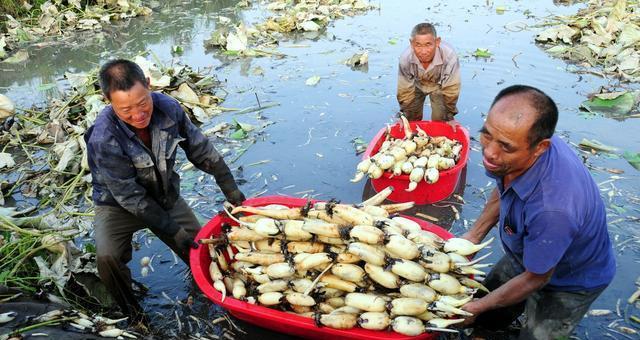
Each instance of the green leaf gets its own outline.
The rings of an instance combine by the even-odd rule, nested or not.
[[[617,92],[615,93],[599,94],[588,100],[583,102],[580,108],[592,113],[598,113],[607,116],[623,116],[632,111],[636,103],[638,92]]]
[[[18,28],[16,31],[16,35],[20,43],[21,42],[27,42],[31,40],[31,38],[29,34],[23,29],[22,28]]]
[[[238,129],[229,135],[229,138],[236,140],[241,140],[246,138],[247,137],[247,133],[242,129]]]
[[[7,270],[7,271],[0,272],[0,282],[6,282],[6,281],[9,277],[10,271]]]
[[[366,151],[367,145],[366,141],[364,140],[360,137],[357,137],[352,140],[356,153],[356,155]]]
[[[627,151],[625,151],[623,155],[623,156],[636,170],[640,170],[640,153],[634,153]]]
[[[505,6],[497,6],[495,10],[497,14],[505,14],[503,13],[507,10]]]
[[[472,55],[476,57],[487,58],[491,57],[492,55],[492,53],[488,50],[490,49],[481,48],[477,48],[475,52]]]
[[[238,122],[235,118],[233,120],[235,125],[237,129],[243,130],[245,132],[249,132],[255,129],[255,127],[254,126],[250,124]]]
[[[181,54],[185,51],[184,50],[182,46],[177,45],[172,47],[172,53],[180,55]]]
[[[96,246],[92,243],[86,243],[85,242],[84,247],[85,252],[90,253],[96,253]]]
[[[597,151],[608,152],[614,152],[618,150],[614,147],[609,146],[602,143],[594,139],[595,140],[590,140],[583,138],[579,144],[580,147],[587,149],[593,149]]]
[[[396,45],[398,43],[398,39],[394,38],[392,38],[388,40],[388,44],[392,45]]]

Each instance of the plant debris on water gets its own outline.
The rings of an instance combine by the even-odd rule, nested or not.
[[[55,0],[43,2],[38,8],[32,9],[30,17],[20,19],[16,19],[7,14],[6,32],[0,32],[0,60],[8,57],[12,50],[17,50],[21,44],[38,41],[48,36],[60,36],[70,34],[74,31],[89,30],[99,30],[113,21],[125,19],[142,15],[146,16],[152,13],[151,9],[142,5],[142,0],[102,0],[90,1],[88,5],[82,6],[87,2],[78,0]],[[16,51],[21,54],[18,60],[5,60],[5,62],[20,62],[26,60],[25,51]]]
[[[6,199],[14,200],[27,209],[6,208],[0,207],[0,278],[0,284],[9,288],[32,293],[38,291],[50,300],[73,305],[82,302],[83,308],[101,308],[105,303],[92,297],[89,282],[82,282],[87,275],[98,281],[93,252],[80,250],[73,241],[79,236],[85,236],[91,229],[92,204],[91,197],[91,181],[83,135],[107,103],[97,87],[97,68],[88,73],[64,74],[72,89],[61,98],[52,100],[47,107],[40,109],[18,109],[8,97],[0,95],[0,141],[3,146],[0,150],[0,206],[4,205]],[[200,123],[209,122],[211,118],[227,111],[240,111],[220,106],[226,93],[216,78],[193,70],[188,66],[176,64],[170,67],[161,66],[138,55],[135,60],[150,79],[152,90],[162,92],[177,99],[191,118]],[[228,153],[235,153],[234,160],[240,157],[256,139],[252,136],[271,122],[258,127],[234,120],[235,131],[225,134],[229,123],[221,123],[205,132],[223,138],[248,140]],[[241,111],[248,112],[275,105],[268,103],[256,109],[248,108]],[[14,122],[6,128],[4,122],[10,120]]]
[[[615,92],[606,92],[594,94],[587,100],[582,103],[580,108],[590,113],[618,119],[626,118],[628,114],[634,111],[640,99],[640,91],[617,91]]]
[[[560,58],[567,59],[588,67],[599,67],[603,69],[605,74],[615,76],[627,81],[634,82],[640,81],[640,10],[640,4],[633,0],[602,1],[598,0],[590,0],[587,7],[579,11],[576,15],[564,16],[553,16],[544,25],[550,26],[536,36],[536,40],[544,45],[547,52],[552,55]]]
[[[251,26],[233,23],[228,17],[218,17],[218,27],[205,42],[206,47],[215,47],[223,49],[228,55],[247,56],[282,56],[281,54],[270,50],[277,47],[278,41],[282,39],[282,34],[296,31],[305,32],[315,32],[323,29],[336,19],[363,13],[375,7],[365,0],[347,0],[339,1],[325,0],[305,2],[297,2],[292,5],[290,1],[282,0],[261,2],[260,6],[274,14],[264,21]],[[367,62],[363,60],[359,64],[363,64]]]

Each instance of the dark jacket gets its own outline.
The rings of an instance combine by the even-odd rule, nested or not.
[[[151,150],[145,146],[128,125],[119,119],[110,105],[103,109],[85,136],[88,152],[89,166],[91,170],[93,187],[93,200],[96,205],[120,206],[150,225],[170,235],[175,234],[179,228],[167,212],[179,198],[180,188],[180,179],[174,168],[177,146],[184,150],[188,159],[198,168],[213,175],[225,196],[238,188],[226,164],[207,137],[191,122],[177,101],[166,95],[153,92],[152,97],[154,109],[149,126],[152,142]]]

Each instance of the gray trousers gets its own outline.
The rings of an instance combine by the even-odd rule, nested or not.
[[[516,305],[489,311],[479,315],[472,327],[478,327],[493,330],[505,329],[509,325],[520,315],[524,312],[526,316],[526,323],[520,331],[519,339],[555,339],[565,337],[569,337],[593,302],[602,292],[604,288],[586,291],[573,291],[569,292],[555,291],[542,288],[524,301]],[[508,257],[504,256],[493,268],[486,278],[483,284],[490,290],[494,290],[520,273]]]
[[[428,95],[430,99],[431,109],[431,121],[449,121],[453,119],[454,114],[449,113],[446,107],[443,94],[441,90],[435,90]],[[418,121],[423,120],[424,103],[427,95],[421,90],[416,86],[413,100],[407,104],[403,109],[403,112],[409,121]]]
[[[120,307],[123,313],[133,319],[142,315],[143,311],[133,293],[130,269],[126,266],[132,257],[132,237],[135,232],[147,227],[176,253],[185,263],[189,264],[189,249],[182,249],[174,242],[173,237],[160,233],[151,226],[147,226],[139,219],[121,207],[107,206],[96,206],[95,213],[95,234],[97,257],[97,267],[100,278]],[[201,227],[196,217],[191,209],[183,199],[179,199],[169,213],[178,225],[195,236]]]

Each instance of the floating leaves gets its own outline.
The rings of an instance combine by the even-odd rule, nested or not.
[[[622,91],[620,92],[616,92],[602,93],[593,95],[591,99],[587,100],[582,103],[580,108],[594,114],[599,114],[610,117],[618,118],[622,118],[633,110],[637,103],[640,91]]]
[[[573,28],[567,25],[559,25],[557,26],[548,28],[542,32],[537,35],[535,39],[539,42],[548,42],[546,41],[556,42],[559,40],[567,44],[572,44],[573,38],[579,34],[579,30]]]
[[[617,151],[617,149],[613,147],[604,144],[596,140],[591,140],[585,139],[583,138],[579,144],[579,147],[583,148],[583,149],[599,151],[603,152],[610,153]]]
[[[248,135],[248,133],[256,128],[252,125],[238,122],[236,119],[232,119],[235,126],[235,131],[229,135],[229,138],[236,140],[240,140],[245,139]]]
[[[300,28],[305,31],[317,31],[322,27],[315,22],[310,20],[308,21],[306,21],[300,24]]]
[[[274,12],[266,20],[251,27],[245,27],[241,25],[233,27],[231,20],[218,18],[218,27],[205,42],[206,47],[222,47],[227,55],[248,57],[257,56],[270,56],[283,57],[280,53],[264,50],[273,48],[282,37],[281,33],[287,33],[296,31],[307,32],[318,32],[328,25],[332,20],[358,14],[374,8],[366,1],[358,0],[354,1],[328,2],[323,1],[315,2],[298,2],[292,5],[291,1],[280,0],[274,1],[267,1],[266,10]]]
[[[496,13],[500,15],[504,14],[507,10],[505,6],[497,6],[495,9]]]
[[[316,76],[309,77],[305,82],[306,85],[309,86],[314,86],[318,84],[321,78],[319,78],[321,77],[316,75]]]
[[[16,64],[21,63],[25,61],[29,58],[29,55],[27,51],[23,50],[20,50],[16,52],[16,53],[2,61],[3,63]]]
[[[640,81],[640,29],[638,25],[640,18],[637,2],[623,0],[603,2],[591,0],[587,8],[581,10],[574,16],[556,16],[548,21],[551,26],[539,33],[535,40],[545,45],[546,51],[553,56],[579,62],[583,62],[592,67],[602,67],[605,73],[617,76],[627,81]]]
[[[477,48],[472,54],[472,56],[482,58],[489,58],[493,55],[492,54],[489,50],[490,49],[482,48]]]
[[[345,60],[344,63],[345,64],[351,67],[357,67],[364,66],[368,64],[368,53],[369,52],[365,51],[363,52],[354,54],[353,56]]]
[[[357,138],[352,139],[352,141],[356,154],[357,155],[366,151],[368,144],[367,146],[367,142],[360,137],[355,137]]]
[[[623,156],[636,170],[640,170],[640,153],[634,153],[627,151],[623,152]]]
[[[3,152],[0,152],[0,169],[5,168],[11,168],[16,165],[11,154]]]
[[[41,37],[67,34],[74,30],[98,30],[102,28],[102,24],[117,20],[139,16],[151,15],[151,9],[141,5],[141,0],[97,0],[83,8],[78,0],[65,2],[57,1],[47,1],[41,4],[38,10],[30,12],[38,16],[28,17],[21,20],[17,20],[7,15],[6,26],[6,33],[0,36],[0,59],[4,58],[3,49],[5,43],[9,45],[21,42],[29,42]]]
[[[0,94],[0,121],[5,118],[11,116],[15,111],[15,106],[11,99],[6,96],[2,94]]]
[[[241,29],[237,29],[235,33],[229,33],[226,39],[226,45],[225,47],[227,51],[232,51],[239,52],[247,50],[248,39],[245,33]]]
[[[171,50],[172,54],[178,55],[182,55],[184,53],[184,49],[183,47],[179,45],[174,45],[176,46],[172,46]]]

